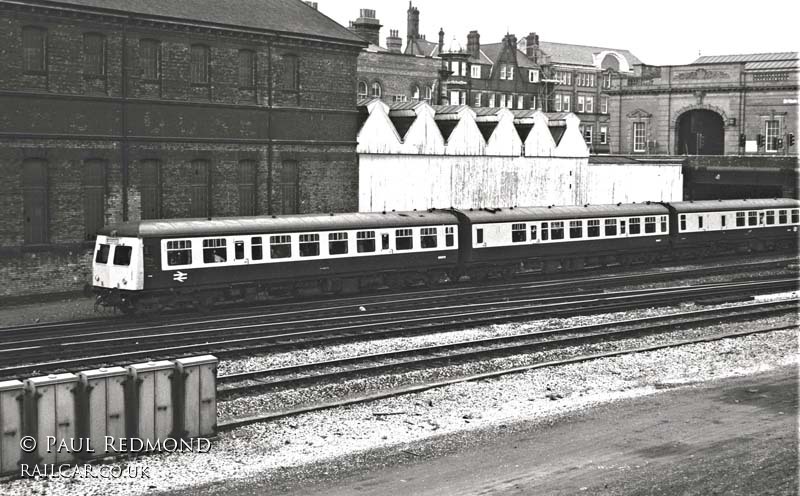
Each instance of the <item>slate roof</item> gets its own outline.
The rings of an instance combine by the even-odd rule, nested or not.
[[[360,46],[367,46],[366,42],[346,28],[300,0],[55,0],[51,2],[40,2],[48,5],[78,7],[106,11],[110,13],[134,13],[147,17],[180,21],[191,21],[232,28],[244,28],[265,31],[306,35],[310,37],[334,40]]]
[[[772,52],[770,53],[740,54],[720,55],[702,56],[695,60],[691,65],[700,64],[727,63],[756,62],[767,62],[785,60],[798,60],[798,52]]]
[[[627,50],[590,46],[570,44],[541,41],[539,46],[544,53],[550,56],[553,63],[560,64],[579,65],[594,66],[593,54],[608,50],[616,52],[624,56],[630,65],[639,64],[643,63],[637,57]]]
[[[786,60],[782,61],[769,61],[751,62],[745,63],[745,70],[763,70],[786,69],[798,69],[800,66],[799,60]]]
[[[417,38],[407,45],[405,52],[407,54],[426,56],[438,56],[438,42],[431,42],[421,38]]]
[[[488,62],[494,65],[503,49],[503,44],[501,41],[500,43],[486,44],[481,44],[481,52],[490,61]],[[525,68],[537,68],[540,67],[527,57],[524,52],[516,49],[517,66]]]

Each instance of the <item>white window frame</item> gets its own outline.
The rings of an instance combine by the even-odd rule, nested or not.
[[[506,106],[506,94],[502,93],[500,94],[499,107],[501,107],[501,108]]]
[[[530,98],[531,104],[530,109],[536,109],[537,107],[537,96],[535,95],[531,95]]]
[[[608,127],[606,126],[600,126],[599,140],[600,144],[607,144],[608,142]]]
[[[604,114],[608,114],[608,108],[609,98],[604,96],[602,97],[601,98],[601,113]]]
[[[539,71],[534,69],[529,69],[528,73],[529,77],[529,82],[532,83],[538,83],[539,81]]]
[[[637,153],[646,152],[646,123],[640,121],[633,123],[633,151]]]
[[[586,144],[591,146],[593,143],[593,125],[585,125],[584,128],[583,134]]]
[[[524,96],[522,95],[518,95],[517,98],[517,109],[523,109],[524,107]]]
[[[460,74],[462,77],[466,77],[467,75],[467,63],[465,62],[461,62],[461,67]]]
[[[491,108],[494,108],[495,106],[496,101],[496,97],[494,93],[491,93],[489,96],[489,105],[487,105]]]
[[[556,112],[560,112],[562,107],[562,95],[557,93],[554,98],[554,109]]]
[[[513,65],[509,65],[507,71],[507,80],[509,80],[510,81],[514,79],[514,67]]]
[[[475,93],[474,95],[474,99],[473,101],[474,107],[478,108],[481,107],[481,93]]]
[[[588,113],[594,113],[594,103],[593,96],[587,96],[585,100],[585,112]]]
[[[585,101],[585,97],[581,95],[580,94],[577,98],[576,112],[581,113],[583,113],[585,109],[584,107]]]
[[[501,64],[500,69],[500,79],[502,80],[506,80],[506,66],[505,64]]]
[[[462,105],[467,105],[467,101],[466,99],[467,95],[466,91],[460,91],[459,94],[459,104]]]
[[[571,110],[570,104],[571,96],[569,95],[563,95],[562,100],[562,111],[566,112],[570,112]]]
[[[481,77],[481,66],[474,63],[471,67],[471,78],[474,79],[480,79]]]
[[[780,121],[777,119],[766,119],[764,128],[765,130],[764,134],[766,138],[765,151],[770,153],[774,153],[778,152],[777,146],[773,146],[773,141],[777,141],[780,136]],[[774,130],[773,134],[769,133]]]
[[[513,94],[509,94],[507,97],[506,102],[506,107],[510,109],[513,109],[514,107],[514,96]]]

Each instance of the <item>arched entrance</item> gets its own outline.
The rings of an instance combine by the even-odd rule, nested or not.
[[[716,112],[705,109],[694,109],[684,113],[679,117],[677,125],[677,134],[678,154],[699,155],[724,155],[724,125],[722,117]]]

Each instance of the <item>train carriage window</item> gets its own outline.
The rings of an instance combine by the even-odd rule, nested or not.
[[[549,240],[549,224],[546,222],[542,222],[541,225],[541,241],[545,241]]]
[[[275,235],[270,237],[270,258],[273,259],[289,258],[292,256],[291,243],[291,235]]]
[[[570,221],[569,224],[570,228],[569,230],[571,239],[577,239],[583,237],[583,221]]]
[[[360,231],[356,233],[357,243],[357,252],[362,253],[375,252],[375,231]]]
[[[686,231],[687,225],[686,214],[681,214],[679,218],[680,226],[680,231]]]
[[[169,266],[188,265],[192,263],[192,252],[191,250],[192,246],[190,240],[176,240],[167,242],[167,263]]]
[[[702,215],[698,215],[697,220],[698,218],[698,229],[703,229],[704,225],[704,218]]]
[[[600,219],[591,219],[587,221],[587,236],[591,238],[598,237],[600,236]]]
[[[800,210],[796,209],[791,210],[791,223],[796,224],[800,222]]]
[[[445,230],[445,237],[446,247],[450,247],[454,246],[454,227],[446,227]]]
[[[207,239],[203,240],[203,263],[222,263],[227,261],[227,246],[226,239],[222,238],[217,238],[213,239]]]
[[[771,225],[775,224],[775,212],[774,210],[770,210],[766,212],[766,223],[767,225]]]
[[[746,225],[746,216],[745,212],[737,212],[736,215],[736,226],[738,227],[742,227]]]
[[[397,229],[395,233],[395,240],[396,250],[409,250],[413,249],[413,233],[412,229]]]
[[[537,238],[537,228],[536,224],[531,224],[530,227],[530,237],[531,241],[535,241]]]
[[[106,244],[100,244],[96,253],[95,260],[96,263],[107,264],[110,250],[110,245]]]
[[[481,244],[484,242],[483,231],[483,229],[482,228],[478,228],[477,230],[476,228],[476,243]]]
[[[660,229],[662,233],[664,233],[668,232],[668,217],[666,216],[660,216],[660,225],[661,223]]]
[[[748,224],[749,226],[753,226],[757,225],[758,221],[758,219],[757,212],[753,211],[749,211],[751,212],[748,212]]]
[[[641,219],[639,218],[629,218],[629,234],[633,235],[637,235],[641,233]]]
[[[338,232],[336,233],[329,233],[328,237],[329,245],[329,254],[332,255],[348,254],[348,233],[344,232]]]
[[[262,237],[251,237],[251,256],[252,260],[263,260],[263,246]]]
[[[605,219],[605,236],[609,237],[610,236],[617,236],[617,219]]]
[[[656,217],[654,216],[648,216],[650,217],[645,217],[645,233],[655,233],[656,231]]]
[[[726,227],[727,221],[727,216],[725,215],[721,215],[721,227]]]
[[[234,249],[235,257],[236,260],[240,260],[245,258],[245,254],[244,243],[243,241],[236,241],[234,245]]]
[[[512,238],[512,242],[516,243],[521,242],[526,242],[526,223],[518,223],[516,224],[512,224],[511,228]]]
[[[390,238],[388,233],[382,233],[381,240],[382,250],[389,250],[390,248]]]
[[[787,210],[779,210],[778,213],[778,223],[781,224],[786,224],[788,219],[787,216]]]
[[[304,257],[319,256],[320,252],[319,234],[301,234],[299,237],[299,256]]]
[[[551,222],[551,226],[550,232],[552,240],[557,240],[564,239],[564,222]]]
[[[625,235],[626,233],[626,221],[624,220],[620,220],[619,225],[619,231],[620,235]]]
[[[132,251],[132,246],[123,246],[119,245],[115,247],[113,260],[113,264],[119,266],[129,266],[131,261]]]
[[[765,223],[765,212],[762,211],[758,213],[758,224],[759,226],[763,226]]]
[[[437,248],[437,228],[421,228],[421,248],[426,249],[433,248]]]

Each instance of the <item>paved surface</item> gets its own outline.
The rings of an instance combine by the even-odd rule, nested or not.
[[[704,384],[604,406],[546,425],[527,424],[468,437],[435,440],[424,446],[407,446],[379,457],[368,456],[342,463],[267,479],[236,482],[186,491],[190,494],[273,495],[443,495],[458,494],[487,495],[572,495],[576,494],[653,495],[782,495],[797,494],[797,408],[797,369],[790,368],[763,375]]]

